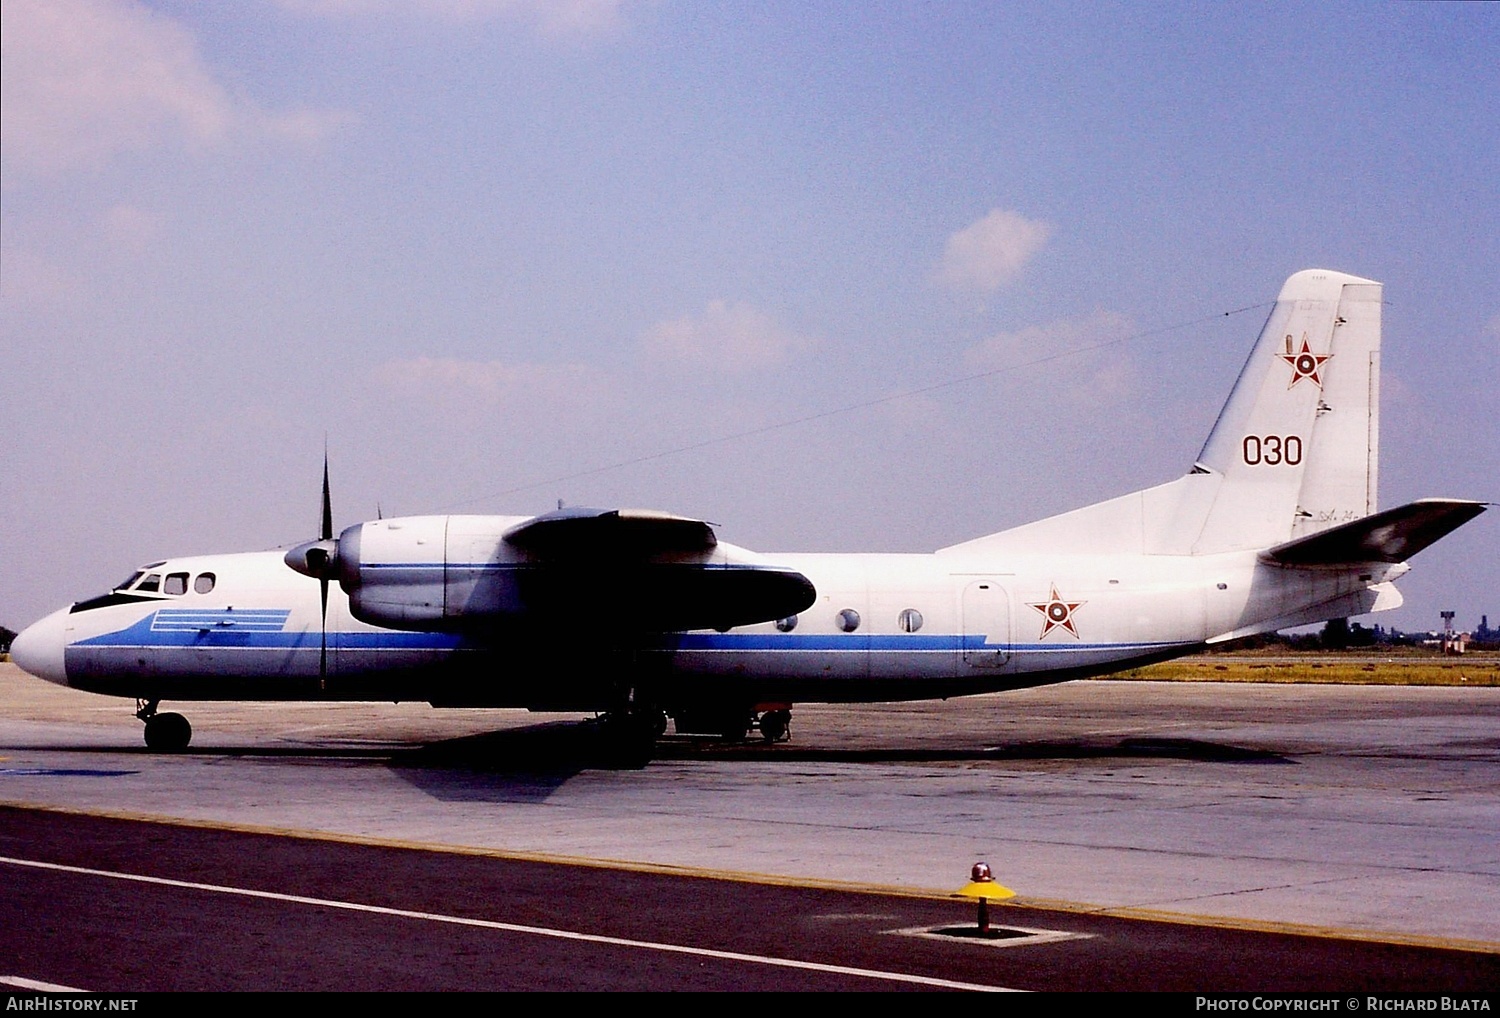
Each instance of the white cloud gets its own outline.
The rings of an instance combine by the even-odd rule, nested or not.
[[[1039,220],[1029,220],[1013,211],[994,209],[981,219],[949,236],[942,259],[935,272],[936,280],[955,289],[976,289],[982,292],[990,292],[1012,279],[1029,260],[1040,250],[1052,233],[1052,225]]]
[[[1087,316],[1058,320],[1044,325],[1027,327],[1016,331],[998,333],[969,348],[965,353],[966,361],[977,367],[1000,367],[1010,365],[1031,364],[1099,346],[1125,338],[1134,327],[1129,318],[1113,312],[1097,311]]]
[[[284,9],[327,17],[368,16],[407,16],[462,23],[504,18],[530,23],[545,35],[585,35],[611,30],[620,23],[625,0],[279,0]]]
[[[1135,332],[1134,322],[1118,313],[1099,311],[1087,316],[1058,320],[1047,324],[994,335],[969,348],[965,354],[966,361],[975,368],[1019,368],[1053,363],[1060,369],[1066,389],[1075,396],[1085,395],[1103,400],[1119,399],[1133,391],[1136,384],[1136,370],[1128,354],[1117,343]]]
[[[658,359],[731,373],[769,367],[782,363],[793,352],[808,345],[807,340],[781,327],[767,314],[747,304],[712,300],[702,313],[658,323],[647,330],[642,337],[642,345],[649,355]]]
[[[3,51],[0,55],[0,118],[3,122],[3,153],[7,170],[52,171],[78,166],[95,167],[118,153],[147,149],[165,143],[194,148],[214,146],[236,136],[275,135],[304,139],[321,135],[341,121],[338,115],[304,110],[270,114],[227,92],[205,65],[190,31],[170,18],[126,0],[6,0],[0,10],[3,21]]]

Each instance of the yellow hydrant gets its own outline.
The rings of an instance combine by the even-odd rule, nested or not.
[[[970,882],[954,893],[954,897],[963,897],[977,899],[978,905],[978,932],[980,936],[987,936],[990,930],[989,903],[1015,897],[1014,891],[996,882],[988,864],[982,861],[975,863],[972,868]]]

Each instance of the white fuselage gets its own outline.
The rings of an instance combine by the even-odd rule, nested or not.
[[[1311,268],[1289,277],[1195,463],[1175,480],[923,555],[757,555],[719,540],[710,523],[650,510],[568,508],[536,517],[430,516],[364,521],[334,536],[325,473],[322,536],[288,551],[152,563],[119,589],[53,614],[16,637],[12,653],[26,671],[81,688],[141,698],[148,718],[159,699],[361,698],[540,708],[629,709],[643,697],[674,715],[723,706],[741,718],[767,704],[934,698],[1079,678],[1172,657],[1233,638],[1397,607],[1406,559],[1483,510],[1483,503],[1431,498],[1384,511],[1376,508],[1382,286],[1344,273]]]
[[[458,633],[386,629],[354,619],[340,587],[332,585],[324,637],[318,582],[291,571],[277,552],[183,558],[151,566],[153,575],[183,577],[171,587],[182,593],[120,591],[55,613],[28,630],[17,657],[28,671],[77,688],[144,699],[381,699],[538,708],[604,708],[620,668],[643,669],[669,700],[740,703],[922,699],[1063,681],[1190,652],[1210,642],[1281,625],[1312,609],[1372,610],[1378,586],[1406,568],[1387,566],[1380,572],[1286,570],[1260,562],[1253,551],[1200,556],[1122,554],[985,556],[954,551],[931,554],[791,554],[763,556],[805,574],[816,586],[817,601],[794,618],[721,630],[699,630],[625,642],[608,637],[608,620],[580,617],[542,632],[504,629]],[[196,592],[205,573],[214,577],[211,591]]]

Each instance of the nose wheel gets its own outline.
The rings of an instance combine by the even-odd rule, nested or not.
[[[183,715],[173,712],[159,713],[157,709],[159,700],[139,701],[136,716],[145,723],[144,739],[148,748],[157,752],[180,752],[188,747],[192,733],[191,725]]]

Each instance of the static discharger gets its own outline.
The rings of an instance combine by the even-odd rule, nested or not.
[[[996,882],[987,863],[980,861],[972,866],[970,882],[955,892],[952,896],[977,899],[977,935],[983,937],[991,936],[989,905],[991,901],[1001,901],[1015,897],[1014,891]]]

